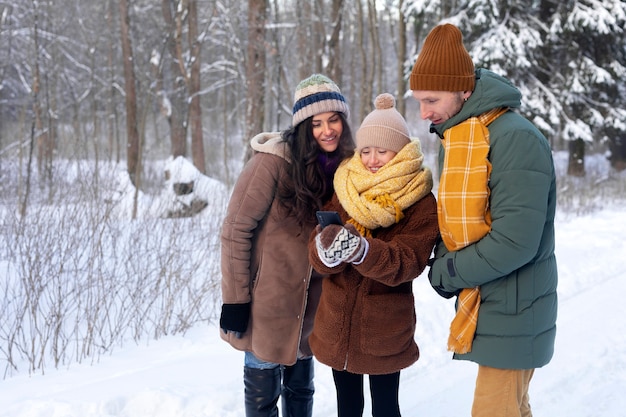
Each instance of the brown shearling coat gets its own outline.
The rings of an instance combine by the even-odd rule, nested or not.
[[[232,333],[225,334],[220,330],[221,337],[238,350],[249,351],[261,360],[288,365],[294,364],[298,356],[308,356],[312,354],[308,344],[308,340],[321,288],[321,276],[312,273],[307,254],[308,238],[315,225],[314,220],[302,228],[293,216],[285,218],[285,211],[275,197],[278,184],[285,180],[289,158],[285,144],[280,142],[279,133],[265,133],[256,136],[252,142],[253,148],[258,152],[250,159],[241,172],[233,191],[222,228],[221,242],[222,298],[224,303],[251,303],[251,312],[248,328],[240,339]]]
[[[368,238],[369,249],[362,263],[358,265],[344,263],[330,269],[320,261],[315,245],[315,232],[311,234],[309,242],[309,259],[314,268],[321,273],[329,275],[323,279],[322,295],[315,319],[313,332],[309,341],[316,358],[321,362],[337,370],[345,370],[352,373],[373,375],[394,373],[416,362],[420,354],[414,338],[416,319],[412,282],[425,268],[438,236],[437,208],[434,195],[430,193],[404,211],[404,218],[393,226],[372,231],[374,238]],[[323,209],[338,211],[343,222],[350,218],[335,196]]]

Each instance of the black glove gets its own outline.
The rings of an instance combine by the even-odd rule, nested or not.
[[[447,298],[451,298],[460,293],[461,291],[450,292],[443,289],[441,285],[441,280],[439,279],[437,283],[433,285],[433,272],[436,261],[439,261],[437,267],[441,267],[445,259],[441,259],[449,253],[448,249],[441,238],[441,234],[437,238],[437,242],[435,242],[435,247],[433,251],[435,256],[429,259],[427,263],[430,268],[428,271],[428,280],[430,281],[430,285],[440,297]],[[439,271],[438,274],[442,274]]]
[[[444,298],[449,299],[459,294],[460,292],[461,291],[451,292],[445,291],[441,286],[433,284],[432,276],[433,272],[432,265],[433,262],[434,264],[434,259],[429,259],[429,263],[431,267],[428,273],[428,277],[432,287],[437,293],[440,296]]]
[[[223,304],[220,320],[220,327],[226,335],[230,331],[235,333],[236,337],[241,338],[241,335],[247,330],[250,313],[250,303],[245,303],[241,304]]]
[[[449,299],[459,294],[461,290],[459,290],[453,292],[445,291],[439,283],[435,284],[433,282],[433,275],[434,265],[436,261],[442,265],[443,262],[452,261],[449,257],[447,260],[442,258],[449,252],[445,246],[442,241],[439,241],[435,248],[436,257],[429,259],[427,263],[430,268],[428,273],[428,277],[432,288],[436,291],[438,295],[444,298]],[[436,265],[438,267],[441,265]]]

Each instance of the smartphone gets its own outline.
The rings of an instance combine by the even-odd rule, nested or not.
[[[322,228],[326,227],[327,225],[331,224],[344,225],[340,217],[336,211],[317,211],[316,214],[318,221]]]

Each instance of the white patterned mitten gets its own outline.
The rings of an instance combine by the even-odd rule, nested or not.
[[[364,249],[363,239],[352,225],[346,225],[347,227],[336,225],[329,225],[315,236],[316,246],[319,258],[326,266],[331,267],[337,266],[342,262],[350,262],[358,260],[362,257]]]

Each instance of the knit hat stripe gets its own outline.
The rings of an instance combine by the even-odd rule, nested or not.
[[[297,90],[294,97],[296,102],[307,96],[312,95],[319,92],[335,92],[340,94],[340,90],[336,85],[328,83],[324,83],[320,84],[314,84],[303,87]]]
[[[349,108],[344,96],[342,95],[338,86],[326,76],[319,74],[314,74],[300,82],[296,89],[294,96],[294,105],[292,111],[293,115],[292,122],[292,126],[296,126],[306,119],[321,113],[330,112],[339,112],[344,114],[347,119],[349,116]]]
[[[311,95],[309,95],[301,99],[296,102],[293,108],[293,112],[294,114],[306,107],[313,104],[327,100],[333,101],[333,105],[337,105],[342,106],[342,104],[334,103],[337,101],[345,103],[345,98],[340,93],[334,92],[321,92]]]

